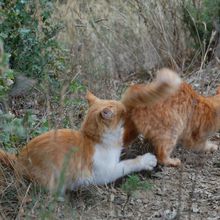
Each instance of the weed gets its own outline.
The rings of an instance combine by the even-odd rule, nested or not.
[[[138,175],[129,175],[125,182],[126,183],[123,183],[121,187],[123,191],[124,191],[130,196],[134,194],[136,192],[134,191],[141,190],[147,190],[152,189],[152,185],[149,183],[145,181],[142,181]]]
[[[52,65],[62,69],[63,65],[61,61],[61,56],[57,56],[57,50],[60,50],[58,43],[55,37],[60,30],[62,25],[52,21],[51,16],[53,12],[53,5],[51,1],[39,0],[40,1],[18,0],[8,1],[10,0],[5,0],[0,3],[1,10],[0,37],[4,40],[6,52],[10,53],[10,67],[17,72],[20,73],[37,78],[41,77],[45,74],[53,75],[57,73],[46,72],[51,68]]]

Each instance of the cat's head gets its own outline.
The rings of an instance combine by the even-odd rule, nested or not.
[[[112,130],[122,125],[124,121],[125,111],[126,111],[125,107],[120,101],[110,100],[105,100],[97,98],[97,97],[90,92],[87,92],[86,98],[88,102],[89,106],[89,108],[85,119],[82,128],[82,130],[87,132],[88,133],[99,136],[100,135],[104,132],[108,130]]]

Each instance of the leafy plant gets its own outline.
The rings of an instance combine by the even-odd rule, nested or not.
[[[8,63],[9,63],[9,59],[10,55],[9,54],[4,52],[3,43],[3,42],[0,38],[0,101],[2,106],[0,106],[0,107],[4,108],[3,107],[5,97],[6,98],[8,90],[9,90],[11,84],[13,84],[14,75],[13,71],[9,68]],[[0,109],[1,111],[1,108]]]
[[[206,0],[202,0],[197,2],[188,0],[186,0],[183,9],[183,19],[191,34],[194,39],[195,45],[193,47],[198,48],[204,45],[206,47],[209,42],[209,40],[211,36],[213,28],[213,23],[214,21],[219,23],[220,21],[220,1],[218,0],[211,0],[213,1]]]
[[[62,27],[61,23],[57,22],[52,19],[53,7],[52,1],[42,0],[37,1],[23,0],[3,0],[0,4],[1,10],[0,37],[4,40],[6,52],[10,53],[10,67],[17,72],[30,76],[41,78],[45,73],[51,76],[56,76],[57,70],[62,71],[65,67],[65,58],[60,54],[65,52],[64,51],[59,44],[56,37]]]
[[[46,119],[40,119],[30,112],[26,112],[25,116],[22,118],[18,118],[9,111],[5,111],[7,110],[2,108],[4,108],[4,103],[7,97],[8,91],[10,89],[10,85],[13,84],[14,76],[14,72],[10,69],[8,64],[10,55],[4,52],[2,40],[0,38],[0,102],[1,106],[0,111],[0,146],[9,147],[14,145],[23,143],[28,137],[39,134],[48,130],[48,125]]]
[[[4,148],[11,148],[12,146],[19,145],[23,145],[26,141],[26,140],[31,138],[32,137],[40,134],[44,132],[48,131],[48,123],[46,119],[41,119],[37,118],[37,116],[28,112],[27,112],[23,118],[19,118],[15,117],[12,113],[2,113],[4,112],[0,113],[0,146],[4,146]]]
[[[126,192],[129,196],[133,194],[135,191],[140,190],[147,190],[152,188],[152,185],[149,183],[145,181],[142,181],[139,176],[135,175],[131,175],[126,179],[125,183],[123,183],[121,187],[122,187],[122,190]]]

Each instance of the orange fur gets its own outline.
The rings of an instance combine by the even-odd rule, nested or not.
[[[216,95],[220,94],[220,86],[217,88]]]
[[[147,85],[143,84],[139,84],[133,85],[128,88],[123,95],[121,100],[122,102],[126,107],[126,109],[129,109],[138,105],[139,107],[142,106],[142,107],[151,105],[161,100],[165,99],[176,92],[180,86],[181,80],[178,75],[174,72],[166,68],[164,68],[159,71],[157,75],[157,79],[153,82]]]
[[[169,166],[178,166],[182,162],[177,158],[170,158],[170,155],[177,143],[180,143],[188,148],[202,151],[215,151],[218,147],[214,144],[206,140],[220,128],[220,90],[217,91],[217,95],[210,97],[204,97],[198,94],[186,83],[182,83],[178,91],[173,95],[150,106],[131,106],[127,109],[127,113],[125,123],[124,143],[127,145],[139,134],[143,134],[145,138],[151,141],[155,148],[155,151],[158,161],[162,164]],[[125,99],[129,99],[129,95],[128,97]]]

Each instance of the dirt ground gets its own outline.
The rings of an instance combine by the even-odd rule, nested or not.
[[[220,151],[212,155],[198,154],[180,149],[178,149],[175,154],[181,156],[183,163],[182,167],[178,169],[164,167],[159,171],[152,174],[151,177],[152,178],[141,176],[153,185],[153,188],[147,191],[144,190],[138,191],[131,197],[126,205],[126,195],[120,188],[120,186],[115,187],[109,186],[105,188],[101,188],[92,193],[91,198],[91,204],[88,204],[89,200],[85,197],[89,196],[82,193],[80,201],[76,198],[72,200],[76,209],[76,213],[79,219],[150,219],[154,220],[165,219],[189,219],[198,220],[202,219],[215,220],[220,219],[220,165],[219,161],[220,155]]]

